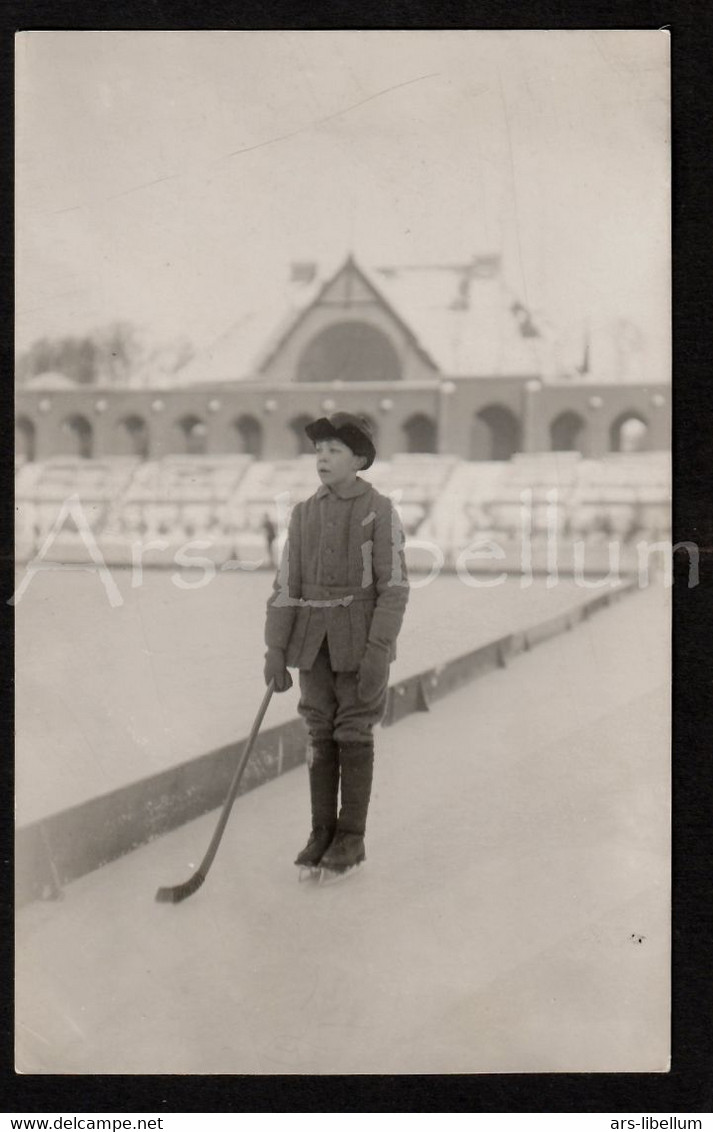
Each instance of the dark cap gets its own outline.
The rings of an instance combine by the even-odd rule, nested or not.
[[[336,412],[332,416],[319,418],[306,426],[305,433],[315,445],[319,440],[337,439],[344,443],[356,455],[366,457],[365,469],[373,464],[376,455],[371,426],[364,418],[345,412]]]

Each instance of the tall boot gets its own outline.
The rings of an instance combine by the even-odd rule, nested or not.
[[[339,743],[339,752],[341,775],[341,806],[334,839],[320,861],[320,866],[334,871],[341,872],[362,862],[365,858],[364,837],[372,784],[374,755],[373,743]]]
[[[323,854],[332,841],[337,824],[337,806],[339,782],[339,751],[337,743],[333,740],[311,740],[311,753],[308,765],[311,805],[312,827],[308,843],[294,861],[297,866],[314,867],[319,864]]]

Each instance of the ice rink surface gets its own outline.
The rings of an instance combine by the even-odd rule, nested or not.
[[[292,859],[309,831],[306,771],[304,766],[238,799],[215,865],[201,891],[179,906],[155,904],[155,888],[186,879],[203,854],[218,815],[210,814],[69,885],[61,902],[30,904],[17,917],[17,1069],[23,1073],[378,1074],[582,1071],[665,1071],[668,1063],[669,943],[669,592],[657,587],[637,592],[573,629],[439,701],[432,710],[377,732],[378,750],[365,867],[342,885],[324,888],[299,883]]]
[[[263,693],[263,627],[272,574],[221,573],[199,588],[185,589],[203,578],[201,572],[145,571],[141,586],[132,587],[129,570],[111,570],[123,604],[112,607],[97,571],[51,569],[35,575],[16,606],[16,780],[18,824],[23,825],[158,772],[247,735]],[[555,615],[588,599],[594,591],[564,580],[550,590],[540,578],[524,589],[516,578],[496,587],[469,587],[453,575],[441,575],[430,584],[416,576],[391,678],[397,680],[475,648],[498,636]],[[272,701],[266,727],[297,716],[298,688]]]

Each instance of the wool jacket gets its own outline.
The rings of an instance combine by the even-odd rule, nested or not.
[[[391,501],[359,477],[338,495],[323,484],[314,495],[294,507],[289,524],[288,537],[267,607],[265,638],[267,646],[286,650],[286,666],[310,670],[326,634],[333,671],[357,671],[369,641],[386,648],[392,661],[396,656],[396,641],[402,622],[409,592],[404,552],[404,537],[399,517]]]

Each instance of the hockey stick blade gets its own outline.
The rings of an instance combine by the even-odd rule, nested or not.
[[[254,722],[239,763],[235,772],[214,833],[202,862],[194,874],[186,881],[175,886],[160,887],[155,894],[155,901],[162,903],[179,903],[191,896],[203,885],[216,854],[230,815],[231,810],[237,794],[239,785],[274,690],[274,679],[268,686]]]

